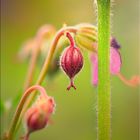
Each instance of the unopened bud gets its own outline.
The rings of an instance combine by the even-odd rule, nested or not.
[[[30,133],[43,128],[47,125],[50,118],[50,115],[54,112],[55,104],[55,103],[52,97],[48,97],[40,96],[35,104],[30,108],[28,110],[25,115],[25,121],[27,128],[27,133],[25,137],[25,139],[29,139],[28,138]]]
[[[78,31],[77,31],[75,36],[76,44],[79,46],[77,47],[84,48],[85,48],[89,50],[90,51],[95,52],[97,51],[97,47],[93,44],[96,42],[97,42],[97,30],[93,25],[87,24],[83,24],[76,26],[78,27]]]

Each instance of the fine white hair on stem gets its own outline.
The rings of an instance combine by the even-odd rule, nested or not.
[[[110,9],[110,31],[111,33],[109,34],[113,34],[113,29],[112,31],[113,25],[113,21],[112,23],[113,19],[112,21],[113,17],[114,14],[113,13],[113,8],[115,4],[115,0],[111,0],[111,2],[110,6],[111,4]]]
[[[93,7],[95,7],[94,14],[95,12],[96,20],[96,26],[98,26],[98,17],[97,4],[97,0],[93,0]]]
[[[110,26],[111,30],[110,31],[112,35],[113,22],[112,24],[112,21],[113,14],[112,10],[115,4],[115,0],[111,0],[111,5],[110,3],[111,6],[110,11],[111,9],[110,14]],[[96,23],[98,26],[98,14],[97,7],[98,9],[97,4],[97,0],[93,0],[93,7],[95,7],[95,11],[96,19]]]

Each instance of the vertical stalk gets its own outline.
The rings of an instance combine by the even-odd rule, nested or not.
[[[111,138],[111,99],[110,80],[110,0],[97,0],[98,16],[98,79],[99,79],[98,83],[98,87],[97,104],[97,118],[98,132],[97,134],[98,140],[110,140]]]

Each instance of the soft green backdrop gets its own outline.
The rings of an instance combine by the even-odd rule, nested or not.
[[[48,23],[53,24],[59,29],[65,21],[69,26],[83,22],[88,22],[96,24],[96,11],[92,0],[58,0],[26,0],[22,1],[18,0],[2,0],[1,3],[1,28],[1,97],[4,101],[12,99],[18,95],[22,89],[22,88],[27,70],[28,63],[19,64],[16,59],[16,55],[22,43],[27,39],[33,36],[41,25]],[[48,94],[54,97],[57,104],[56,112],[52,119],[54,123],[47,128],[32,134],[31,136],[31,140],[39,140],[37,139],[46,140],[96,140],[96,97],[97,91],[91,84],[91,74],[89,58],[87,53],[84,53],[85,59],[84,67],[81,73],[74,79],[77,87],[76,91],[72,90],[68,92],[66,90],[68,79],[61,71],[54,80],[46,84]],[[114,0],[112,8],[112,33],[119,41],[122,46],[121,50],[123,63],[121,71],[129,78],[134,74],[138,74],[139,61],[139,36],[138,32],[140,23],[138,19],[139,0]],[[134,88],[128,87],[121,82],[118,77],[112,75],[112,140],[138,140],[139,132],[139,106],[138,108],[139,100],[139,95],[138,88]],[[13,110],[10,110],[10,115],[6,114],[2,119],[2,128],[6,130],[13,114]],[[35,80],[38,75],[40,68],[38,68],[35,78]]]

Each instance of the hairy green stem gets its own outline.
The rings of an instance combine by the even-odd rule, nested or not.
[[[98,132],[97,134],[98,140],[110,140],[111,138],[111,98],[110,79],[110,2],[111,4],[110,0],[97,0],[98,16],[98,81],[98,86],[97,105],[97,118]]]

